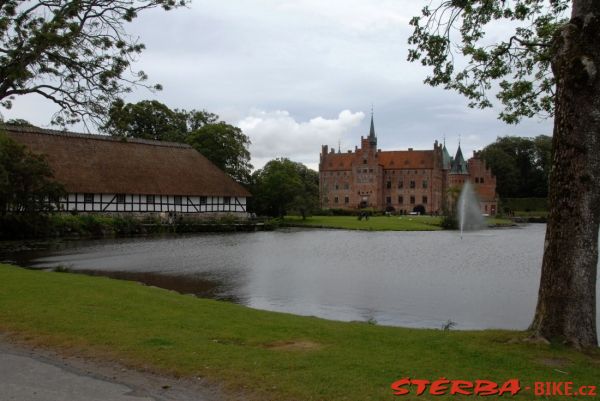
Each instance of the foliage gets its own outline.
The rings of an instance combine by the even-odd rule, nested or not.
[[[531,117],[537,114],[552,116],[554,112],[553,98],[555,81],[550,67],[552,52],[551,42],[556,32],[566,21],[565,14],[570,4],[570,0],[512,0],[500,1],[478,0],[444,0],[433,6],[424,6],[421,16],[415,16],[409,23],[415,28],[408,42],[413,46],[409,51],[408,60],[432,67],[434,72],[425,80],[427,84],[457,91],[468,98],[470,107],[491,108],[493,104],[487,93],[494,88],[499,88],[497,96],[504,106],[499,118],[509,123],[517,123],[522,117]],[[516,27],[509,37],[498,39],[498,32],[494,27],[501,23]]]
[[[218,167],[227,173],[238,182],[248,184],[252,167],[250,163],[250,154],[248,150],[250,143],[249,137],[244,134],[240,128],[222,122],[216,123],[206,124],[190,133],[186,141],[199,152],[204,155]]]
[[[63,187],[52,179],[53,173],[45,158],[41,155],[34,154],[26,150],[24,146],[17,143],[6,135],[0,132],[0,216],[5,216],[9,213],[31,213],[35,214],[47,212],[53,210],[57,205],[50,200],[58,200],[64,193]]]
[[[318,207],[318,173],[299,163],[283,158],[269,161],[263,168],[254,172],[252,178],[251,191],[253,195],[253,209],[256,213],[276,217],[282,217],[291,211],[295,211],[305,217]]]
[[[237,181],[246,185],[249,181],[252,167],[248,148],[250,144],[250,139],[239,128],[220,121],[218,115],[205,111],[193,110],[189,111],[177,109],[172,110],[167,106],[157,101],[143,101],[136,103],[125,103],[120,100],[112,104],[108,114],[108,120],[100,129],[111,135],[116,136],[185,143],[189,144]]]
[[[535,381],[565,381],[565,370],[576,386],[599,383],[600,374],[600,354],[595,350],[585,355],[556,344],[532,346],[522,341],[527,336],[527,332],[492,330],[475,331],[411,329],[354,322],[348,323],[258,310],[231,303],[196,298],[157,288],[119,280],[109,280],[77,274],[32,271],[0,264],[0,326],[16,338],[27,338],[29,343],[110,362],[116,360],[131,367],[172,374],[185,379],[201,376],[211,383],[216,383],[223,391],[222,399],[363,401],[394,399],[389,385],[410,373],[411,377],[431,379],[441,377],[474,380],[479,377],[502,383],[509,378],[518,377],[523,386],[532,386]],[[524,391],[515,400],[533,399],[532,394]],[[456,396],[447,396],[427,398],[453,400]],[[559,400],[565,396],[549,396],[541,398]]]
[[[548,196],[548,179],[550,171],[552,138],[544,135],[533,138],[513,137],[508,136],[497,138],[496,142],[485,147],[482,151],[482,157],[497,179],[497,191],[501,198],[512,197],[534,197],[543,198]]]
[[[501,199],[501,208],[510,210],[508,211],[516,212],[520,211],[525,212],[544,212],[548,210],[548,203],[547,198],[505,198]]]
[[[455,214],[447,214],[449,215],[444,215],[441,220],[440,226],[444,229],[449,230],[455,230],[459,228],[459,225],[458,220]]]
[[[131,90],[132,85],[149,86],[142,83],[148,78],[143,71],[134,72],[129,68],[136,56],[144,49],[144,45],[125,32],[124,25],[136,18],[141,11],[158,7],[168,10],[185,4],[187,0],[153,0],[147,1],[125,0],[82,0],[78,1],[56,0],[44,0],[32,2],[10,0],[0,3],[0,105],[9,109],[15,96],[29,94],[37,94],[55,103],[62,110],[55,115],[54,122],[61,124],[75,122],[84,117],[99,121],[114,100]],[[157,84],[153,89],[161,89]]]

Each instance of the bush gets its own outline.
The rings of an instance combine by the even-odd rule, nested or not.
[[[455,230],[459,228],[458,219],[453,215],[446,215],[442,217],[441,224],[440,224],[443,229],[450,230]]]

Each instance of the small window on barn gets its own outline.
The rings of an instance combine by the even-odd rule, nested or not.
[[[206,205],[207,201],[207,197],[205,196],[201,196],[200,199],[200,204],[202,205]]]
[[[116,197],[116,202],[122,204],[126,203],[125,202],[125,194],[117,194]]]
[[[146,203],[149,204],[154,204],[155,202],[155,196],[153,195],[146,195]]]
[[[85,193],[84,196],[84,203],[93,203],[94,201],[94,194],[90,193]]]
[[[224,197],[223,200],[224,204],[228,205],[231,204],[231,197]]]
[[[182,205],[182,196],[174,196],[174,204],[177,205]]]

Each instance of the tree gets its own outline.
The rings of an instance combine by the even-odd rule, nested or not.
[[[413,47],[409,53],[409,59],[433,67],[433,74],[425,80],[428,84],[458,91],[470,99],[472,107],[492,107],[487,95],[497,81],[499,88],[497,97],[505,107],[499,117],[510,124],[542,112],[554,116],[553,155],[549,186],[549,213],[538,301],[531,329],[534,336],[549,339],[558,339],[578,347],[596,347],[598,343],[596,327],[596,275],[598,259],[598,236],[600,217],[600,87],[600,2],[596,0],[447,0],[423,9],[422,16],[411,19],[414,30],[409,42]],[[505,40],[493,41],[485,35],[486,27],[504,22],[517,27]],[[455,60],[455,50],[463,56]],[[570,18],[565,17],[570,7]],[[464,62],[463,68],[456,68]]]
[[[263,168],[254,172],[252,178],[253,207],[256,212],[263,215],[282,217],[291,211],[296,211],[304,217],[318,206],[318,173],[299,163],[283,158],[269,161]]]
[[[172,110],[162,103],[155,100],[147,100],[136,103],[129,103],[125,104],[122,100],[116,100],[112,105],[108,112],[108,119],[101,128],[101,130],[113,136],[128,137],[155,140],[178,142],[185,142],[188,132],[186,113],[176,110]]]
[[[64,188],[52,179],[53,175],[48,163],[43,156],[31,153],[23,146],[11,139],[5,134],[0,132],[0,216],[4,217],[10,213],[41,213],[53,210],[57,205],[50,200],[55,200],[64,195]]]
[[[547,197],[549,166],[551,159],[551,137],[542,135],[535,138],[512,137],[508,136],[499,138],[493,143],[485,147],[482,151],[482,157],[495,175],[497,180],[497,191],[501,198],[514,197]]]
[[[244,184],[249,182],[252,167],[248,148],[251,140],[240,129],[219,120],[219,116],[207,111],[171,109],[167,106],[155,100],[126,104],[119,99],[111,107],[108,114],[108,118],[101,130],[111,135],[115,136],[188,143],[237,181]]]
[[[186,0],[151,0],[147,1],[127,0],[41,0],[30,2],[15,0],[0,1],[0,105],[9,109],[15,96],[30,94],[37,94],[57,104],[61,111],[55,115],[54,122],[64,124],[86,119],[101,120],[106,110],[121,95],[130,91],[133,84],[160,90],[160,86],[150,86],[143,83],[148,78],[143,71],[130,72],[130,65],[145,46],[125,32],[124,24],[132,21],[143,10],[158,7],[168,10],[186,4]]]
[[[244,134],[240,128],[222,122],[204,125],[189,134],[187,142],[199,152],[204,155],[216,165],[228,174],[238,182],[248,184],[252,167],[250,163],[250,154],[247,148],[250,144],[250,138]]]

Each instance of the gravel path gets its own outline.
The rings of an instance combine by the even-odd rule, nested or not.
[[[208,386],[200,379],[179,379],[126,369],[114,363],[91,361],[82,358],[62,356],[48,350],[28,349],[10,343],[0,336],[0,401],[151,401],[223,401],[223,397],[216,388]]]

